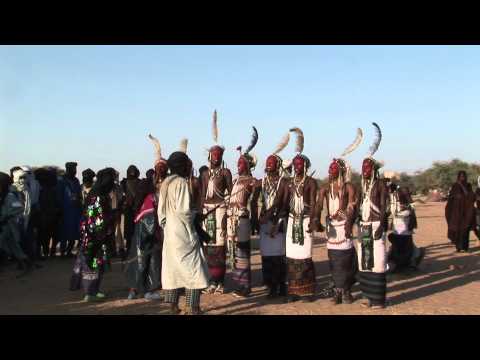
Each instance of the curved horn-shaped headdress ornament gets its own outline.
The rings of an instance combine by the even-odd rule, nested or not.
[[[382,133],[380,128],[378,124],[374,122],[372,124],[375,128],[375,133],[376,131],[375,138],[375,139],[373,143],[369,149],[369,153],[367,156],[367,157],[371,157],[377,152],[379,147],[382,140]]]
[[[275,157],[277,159],[278,165],[281,170],[283,175],[285,173],[285,169],[283,165],[283,160],[278,154],[285,149],[288,144],[290,140],[290,132],[287,132],[282,138],[280,142],[279,142],[272,155],[270,155],[267,159],[271,157]]]
[[[337,163],[340,167],[344,173],[344,180],[348,182],[352,181],[351,180],[351,168],[347,161],[343,158],[346,156],[350,154],[358,148],[361,143],[363,139],[363,133],[362,129],[358,128],[357,129],[357,133],[353,143],[348,146],[341,155],[340,159],[334,159],[333,161]],[[340,183],[343,180],[339,178]]]
[[[245,154],[248,154],[256,145],[258,141],[258,133],[257,129],[253,126],[252,125],[253,131],[250,144],[245,152]]]
[[[185,153],[185,154],[187,153],[188,145],[188,140],[187,138],[183,138],[180,143],[179,151]]]
[[[254,125],[253,127],[252,125],[253,131],[250,143],[245,152],[242,153],[242,147],[238,146],[236,150],[240,152],[240,156],[246,158],[249,163],[251,168],[255,168],[257,160],[255,156],[256,155],[250,154],[250,152],[256,145],[258,141],[258,132]]]
[[[290,132],[294,132],[296,135],[296,146],[295,151],[297,152],[297,156],[303,158],[306,163],[305,170],[309,169],[311,165],[311,163],[307,156],[306,157],[303,153],[302,155],[304,148],[304,135],[303,131],[299,128],[295,127],[290,129]]]
[[[273,153],[274,155],[278,155],[288,144],[290,139],[290,132],[288,132],[282,139],[278,145]]]
[[[345,149],[341,156],[342,158],[350,154],[358,148],[358,147],[361,143],[363,139],[363,133],[361,128],[358,128],[357,130],[357,134],[355,139],[354,142]]]
[[[162,156],[161,147],[159,140],[150,134],[148,136],[149,138],[152,142],[154,146],[155,150],[155,163],[157,163],[162,160],[163,160]]]
[[[294,132],[296,135],[296,147],[295,151],[299,154],[300,154],[303,152],[304,148],[304,136],[303,132],[300,128],[296,127],[290,129],[290,132]]]

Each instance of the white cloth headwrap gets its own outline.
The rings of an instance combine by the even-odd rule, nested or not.
[[[26,184],[27,178],[24,183],[19,183],[20,177],[27,175],[23,169],[19,169],[12,172],[13,177],[13,186],[18,192],[22,192],[25,197],[25,202],[24,213],[23,215],[25,220],[24,223],[25,229],[27,229],[28,225],[31,208],[31,197],[29,189],[27,182]]]
[[[28,189],[30,193],[31,200],[31,204],[34,205],[38,203],[39,201],[40,189],[40,185],[38,181],[36,179],[34,175],[30,166],[25,165],[20,168],[26,173],[26,177]]]

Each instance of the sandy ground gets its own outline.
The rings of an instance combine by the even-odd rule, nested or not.
[[[388,295],[389,306],[383,310],[369,310],[360,306],[360,293],[357,284],[352,291],[356,301],[350,305],[333,305],[326,299],[319,299],[311,303],[282,303],[278,300],[266,300],[266,288],[261,286],[260,257],[258,251],[254,251],[252,261],[253,293],[251,297],[239,300],[227,293],[223,295],[202,295],[201,305],[206,315],[223,314],[273,314],[277,315],[364,314],[390,315],[409,314],[480,314],[480,246],[475,236],[471,234],[470,253],[458,255],[446,237],[446,225],[443,214],[445,203],[428,203],[417,206],[419,228],[414,238],[417,246],[426,247],[426,257],[418,270],[408,274],[388,276]],[[113,271],[106,274],[103,284],[103,290],[108,294],[108,300],[102,303],[85,303],[81,301],[83,293],[67,291],[73,263],[73,259],[54,259],[42,263],[44,267],[36,271],[26,278],[19,280],[14,277],[17,273],[13,265],[0,271],[0,285],[2,292],[0,299],[0,314],[129,314],[133,315],[160,314],[166,313],[167,306],[159,302],[152,302],[142,299],[130,301],[126,299],[127,293],[125,277],[119,262],[113,263]],[[325,286],[329,277],[326,247],[324,242],[320,236],[314,245],[314,258],[319,289]],[[184,298],[181,297],[180,308],[184,307]],[[229,279],[227,274],[227,289],[229,284]]]

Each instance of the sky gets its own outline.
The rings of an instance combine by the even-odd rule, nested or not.
[[[290,127],[299,127],[306,133],[304,154],[310,157],[316,176],[326,176],[330,161],[341,154],[354,139],[358,126],[364,130],[364,142],[347,160],[357,172],[374,138],[373,121],[382,127],[383,139],[375,158],[385,162],[385,170],[412,172],[427,168],[435,161],[457,158],[476,163],[480,108],[480,46],[420,46],[0,46],[0,171],[6,172],[15,165],[63,165],[68,161],[78,161],[79,172],[89,167],[96,171],[107,166],[115,167],[123,175],[130,164],[136,164],[143,175],[154,163],[153,147],[147,136],[150,132],[160,140],[165,157],[177,149],[182,138],[189,138],[189,155],[197,168],[207,163],[206,149],[212,145],[211,124],[213,109],[218,110],[219,142],[226,147],[225,162],[236,175],[237,145],[248,146],[253,126],[259,130],[259,142],[253,151],[259,162],[254,175],[262,177],[265,160]],[[293,137],[289,145],[280,155],[285,159],[295,156]]]

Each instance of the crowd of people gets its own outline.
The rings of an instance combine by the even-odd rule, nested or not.
[[[138,168],[132,164],[127,170],[126,178],[119,182],[119,174],[114,168],[105,168],[96,173],[90,169],[82,171],[82,185],[76,177],[77,163],[66,163],[64,174],[55,168],[13,167],[9,174],[0,173],[0,245],[3,262],[16,261],[23,277],[40,265],[40,261],[55,257],[75,257],[70,285],[72,291],[83,289],[85,301],[102,301],[107,295],[101,291],[102,276],[116,256],[123,262],[128,299],[143,298],[168,302],[172,314],[181,313],[178,304],[180,295],[186,295],[186,314],[200,314],[200,294],[224,294],[226,269],[231,268],[232,282],[231,295],[240,298],[249,297],[251,290],[251,237],[256,228],[259,234],[263,284],[268,288],[268,298],[285,297],[286,301],[314,301],[317,295],[315,266],[312,257],[315,231],[325,233],[332,282],[321,293],[337,304],[354,302],[350,289],[358,281],[367,308],[382,308],[386,306],[387,272],[416,268],[425,256],[425,249],[416,247],[413,237],[417,222],[410,189],[396,185],[395,179],[380,176],[381,163],[373,158],[382,140],[381,128],[374,123],[376,138],[362,164],[360,189],[351,182],[351,169],[346,159],[363,141],[363,133],[360,128],[354,141],[328,168],[328,184],[320,186],[310,173],[311,161],[303,152],[305,138],[301,129],[292,127],[265,162],[265,176],[258,180],[251,174],[258,162],[252,151],[258,143],[258,132],[254,126],[251,142],[245,149],[240,145],[236,178],[223,163],[224,146],[219,145],[216,111],[213,120],[214,145],[209,149],[208,165],[198,168],[198,177],[194,176],[193,164],[187,153],[187,140],[182,140],[179,150],[164,159],[159,140],[149,134],[156,155],[153,168],[141,180]],[[446,210],[450,238],[460,251],[468,249],[468,233],[476,228],[474,204],[475,196],[463,173],[452,188]],[[291,133],[296,137],[296,154],[291,161],[284,161],[279,155],[289,143]],[[391,245],[387,253],[387,238]]]
[[[22,271],[20,278],[37,267],[42,267],[40,262],[56,257],[73,258],[82,245],[80,224],[84,214],[85,207],[90,191],[99,185],[99,175],[89,168],[82,172],[82,185],[77,178],[77,162],[67,162],[64,170],[53,167],[44,167],[33,169],[28,166],[18,166],[11,168],[10,175],[0,172],[1,204],[1,250],[3,263],[9,257],[17,260]],[[139,179],[140,173],[134,165],[127,170],[127,178],[119,182],[119,173],[113,169],[114,184],[108,194],[113,218],[113,237],[109,237],[106,243],[111,257],[121,257],[124,261],[133,236],[134,220],[134,194],[143,180]]]

